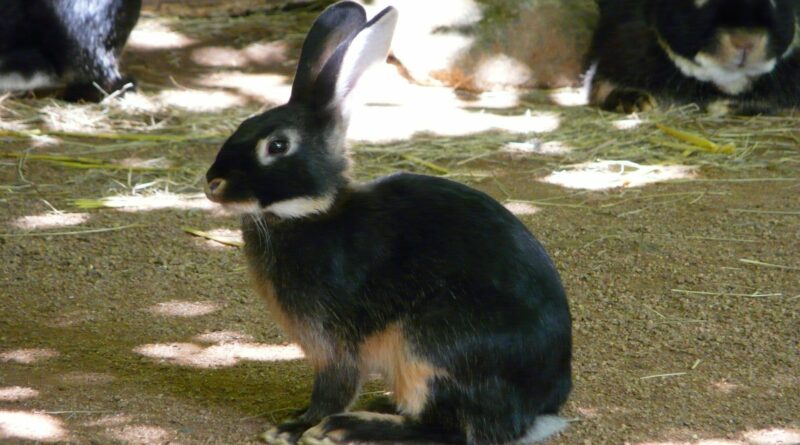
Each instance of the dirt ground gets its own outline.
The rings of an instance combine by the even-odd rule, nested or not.
[[[2,153],[54,153],[97,158],[114,163],[145,159],[182,168],[181,173],[75,168],[31,158],[0,160],[0,443],[249,444],[270,424],[285,419],[306,403],[313,382],[310,370],[280,331],[248,283],[240,249],[188,235],[183,228],[236,233],[237,218],[217,212],[200,198],[143,206],[81,210],[73,199],[120,195],[164,198],[166,190],[184,197],[201,191],[203,174],[217,152],[221,138],[108,145],[107,139],[65,137],[51,145],[37,146],[41,140],[0,136]],[[799,444],[800,436],[800,176],[790,155],[747,170],[704,166],[693,178],[589,192],[538,181],[563,161],[557,156],[504,154],[499,149],[513,134],[482,135],[496,153],[464,164],[484,175],[455,177],[509,203],[550,252],[562,275],[574,317],[574,391],[564,410],[572,425],[551,444]],[[140,79],[144,96],[172,100],[166,91],[202,91],[201,104],[230,102],[230,108],[204,108],[173,118],[159,129],[214,122],[227,129],[271,99],[260,82],[252,95],[248,84],[211,84],[202,80],[224,71],[241,75],[290,74],[301,35],[288,36],[277,46],[255,46],[275,57],[254,62],[242,48],[290,32],[277,25],[264,30],[250,22],[221,21],[215,28],[194,18],[174,26],[193,42],[187,47],[131,49],[126,58],[127,71]],[[381,395],[384,387],[377,381],[367,384],[364,399]],[[603,156],[603,151],[582,154],[587,162]],[[425,135],[433,142],[463,136]],[[29,128],[47,128],[47,121],[34,121]],[[372,172],[356,169],[358,178],[370,178]],[[141,26],[161,32],[152,19]],[[436,174],[417,163],[408,168]],[[455,165],[442,156],[439,165]],[[0,121],[15,118],[6,111]]]

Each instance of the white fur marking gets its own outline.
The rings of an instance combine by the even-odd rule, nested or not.
[[[701,8],[707,4],[709,0],[695,0],[695,5],[697,8]]]
[[[783,59],[790,57],[796,50],[800,49],[800,20],[795,22],[794,37],[792,42],[784,53],[781,57]]]
[[[676,67],[685,75],[706,82],[711,82],[724,93],[731,95],[737,95],[746,91],[751,87],[754,79],[773,70],[777,62],[774,58],[767,61],[740,69],[731,70],[721,66],[709,56],[698,52],[693,61],[675,53],[660,37],[659,42]]]
[[[334,101],[331,105],[339,107],[347,117],[345,100],[363,73],[374,64],[385,60],[387,56],[398,17],[397,11],[393,8],[374,24],[362,30],[354,37],[347,50],[342,61],[338,78],[336,83]]]
[[[0,91],[25,91],[45,87],[54,86],[56,82],[52,77],[44,73],[36,73],[32,76],[27,78],[17,73],[6,74],[0,75]]]
[[[298,132],[292,129],[282,129],[272,134],[265,138],[258,140],[255,147],[257,159],[260,164],[266,166],[274,162],[281,157],[293,154],[297,149],[300,143],[300,136]],[[268,143],[277,139],[285,139],[289,144],[289,150],[285,153],[281,155],[270,155],[268,152]]]
[[[287,433],[278,433],[277,427],[273,427],[268,430],[261,435],[261,439],[265,442],[270,445],[292,445],[290,441],[290,435]]]
[[[251,201],[245,202],[223,203],[223,206],[226,211],[236,214],[253,214],[258,213],[262,210],[256,200]]]
[[[289,219],[300,218],[314,214],[323,213],[329,210],[334,200],[334,196],[329,195],[325,196],[312,198],[308,197],[303,197],[291,199],[274,203],[265,208],[264,210],[284,219]]]
[[[560,416],[552,415],[543,415],[537,417],[533,426],[529,429],[524,437],[516,441],[513,445],[527,445],[541,442],[553,435],[562,431],[568,426],[568,421]]]

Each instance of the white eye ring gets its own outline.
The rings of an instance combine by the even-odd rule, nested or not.
[[[290,155],[296,151],[300,140],[298,132],[290,129],[286,129],[275,133],[265,138],[258,140],[255,148],[256,152],[256,157],[261,165],[268,165],[276,161],[282,157]],[[273,150],[273,144],[283,142],[287,147],[282,151],[277,151]]]

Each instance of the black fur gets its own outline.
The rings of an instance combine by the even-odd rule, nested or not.
[[[15,74],[28,80],[38,73],[52,78],[57,85],[67,85],[62,98],[72,101],[99,101],[105,96],[92,84],[95,83],[107,93],[113,92],[132,80],[120,74],[118,66],[118,58],[139,16],[142,0],[1,0],[0,5],[0,77]]]
[[[274,286],[277,310],[296,323],[292,331],[317,368],[310,406],[299,419],[279,426],[274,434],[295,442],[305,430],[322,421],[317,429],[337,430],[341,441],[376,442],[499,444],[521,439],[541,415],[556,414],[571,390],[571,321],[565,293],[555,267],[541,245],[518,219],[490,196],[450,180],[411,174],[396,174],[365,184],[353,184],[347,176],[348,161],[343,149],[347,118],[336,85],[345,55],[355,36],[368,31],[393,10],[388,9],[366,24],[361,9],[351,2],[342,2],[323,12],[306,40],[290,103],[245,121],[224,145],[207,175],[210,199],[225,204],[257,202],[260,212],[243,216],[245,252],[256,283]],[[401,326],[403,343],[417,361],[441,371],[427,379],[427,395],[418,411],[398,422],[344,414],[365,377],[361,352],[365,341],[393,326]],[[272,212],[273,205],[297,198],[318,198],[331,195],[333,204],[317,212],[288,218]],[[290,139],[295,145],[288,154],[272,156],[268,165],[259,164],[258,140]],[[320,348],[334,354],[330,360],[314,360]],[[330,26],[333,17],[346,28],[332,33]],[[347,77],[345,95],[361,73]],[[315,60],[308,54],[329,54],[327,61]],[[318,75],[304,71],[310,66]]]
[[[720,101],[727,102],[731,112],[741,114],[768,113],[799,107],[800,103],[800,35],[800,0],[775,0],[775,6],[768,0],[709,0],[699,8],[693,0],[598,0],[601,15],[586,65],[597,65],[592,79],[590,99],[593,104],[609,110],[627,112],[648,109],[652,101],[646,96],[654,96],[659,103],[678,104],[696,103],[704,109]],[[761,31],[768,36],[767,55],[778,60],[772,71],[755,76],[749,86],[741,91],[725,91],[712,82],[687,75],[681,71],[665,48],[665,44],[673,54],[692,61],[700,51],[713,51],[718,49],[717,33],[730,30]],[[616,92],[598,95],[604,83],[612,84]]]

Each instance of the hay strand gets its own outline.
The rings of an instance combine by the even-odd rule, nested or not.
[[[95,234],[119,231],[143,226],[140,224],[131,224],[127,225],[96,229],[73,231],[36,232],[18,233],[4,233],[0,234],[0,238],[14,238],[35,237],[58,236],[67,236],[80,235]]]
[[[243,242],[230,239],[226,237],[218,236],[212,234],[207,232],[196,229],[184,227],[182,230],[186,233],[194,236],[203,238],[212,241],[216,242],[223,245],[240,248],[244,246]]]
[[[785,270],[800,270],[800,267],[788,266],[770,263],[760,261],[751,259],[747,259],[743,258],[744,259],[739,259],[739,262],[752,265],[771,268],[775,268]]]

